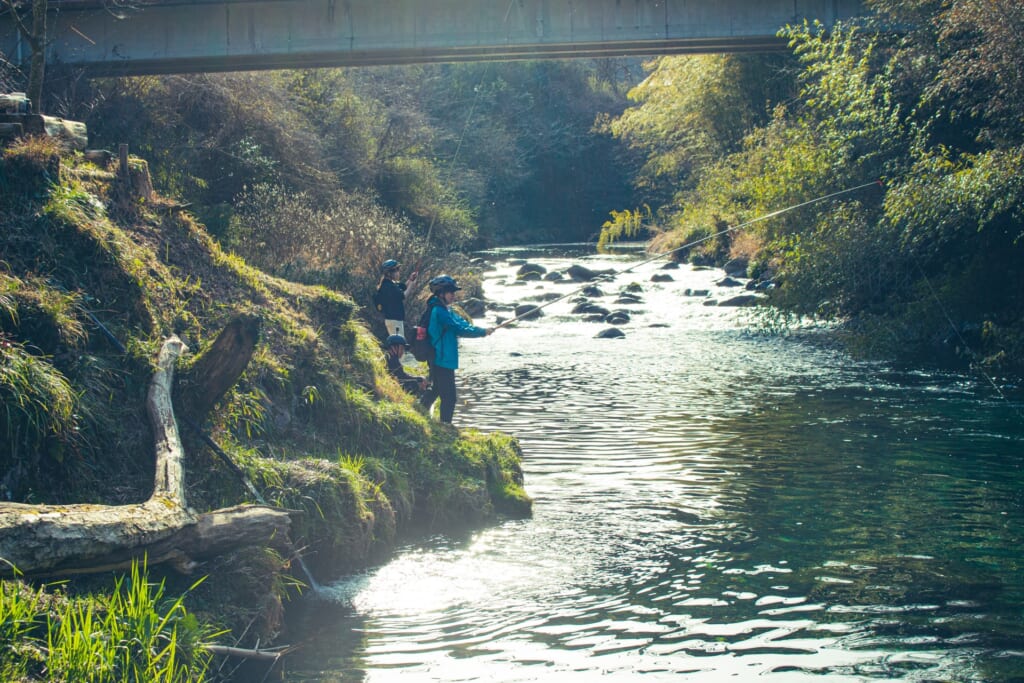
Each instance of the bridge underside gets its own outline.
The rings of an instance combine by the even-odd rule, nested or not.
[[[493,61],[630,57],[649,57],[654,55],[730,53],[779,51],[786,48],[786,42],[774,36],[761,36],[728,41],[714,39],[683,41],[640,41],[633,43],[592,43],[557,45],[549,44],[495,47],[399,49],[383,49],[360,51],[330,51],[315,53],[256,54],[134,60],[129,63],[105,62],[71,65],[81,67],[94,77],[289,69]]]
[[[50,0],[54,11],[48,19],[48,61],[81,68],[90,76],[106,76],[496,60],[559,59],[779,50],[786,46],[775,34],[783,25],[818,20],[827,26],[865,13],[861,0],[157,0],[118,17],[96,0]],[[28,58],[27,49],[8,14],[0,15],[0,49],[10,62],[20,63]]]

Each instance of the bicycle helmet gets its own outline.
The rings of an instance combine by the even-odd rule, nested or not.
[[[400,345],[406,347],[410,346],[409,345],[403,335],[389,335],[385,341],[385,347],[390,347],[396,345]]]
[[[392,259],[388,259],[382,263],[380,268],[382,272],[386,272],[399,267],[399,261]]]
[[[441,275],[432,279],[429,284],[431,291],[436,294],[443,292],[451,291],[452,292],[461,290],[454,278],[448,275]]]

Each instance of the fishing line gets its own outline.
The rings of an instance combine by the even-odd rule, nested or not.
[[[484,64],[486,65],[474,90],[474,96],[465,122],[449,165],[448,172],[448,180],[450,181],[454,168],[454,164],[457,159],[471,123],[483,89],[482,87],[491,65],[490,60]],[[437,212],[432,217],[424,243],[425,245],[429,245],[430,236],[437,219]],[[503,22],[507,25],[509,17],[516,0],[510,0]]]
[[[483,81],[490,67],[489,61],[485,67],[474,90],[474,96],[464,125],[457,142],[456,147],[448,166],[446,185],[450,183],[455,164],[474,115],[482,90]],[[434,211],[425,237],[421,243],[410,272],[419,274],[427,258],[427,253],[430,248],[430,240],[439,212]],[[515,0],[510,1],[509,12],[511,7]],[[508,13],[505,14],[507,21]]]
[[[919,263],[915,259],[914,263],[937,307],[964,348],[971,350],[970,344],[965,339],[940,299],[930,280]],[[1024,420],[1024,413],[1010,401],[993,377],[988,374],[979,363],[971,363],[970,367],[983,376],[993,388],[1001,399],[1020,417]]]
[[[554,300],[532,308],[529,311],[498,324],[494,329],[498,329],[523,318],[534,316],[536,312],[576,294],[597,282],[608,281],[628,272],[678,251],[689,248],[714,238],[728,233],[769,219],[800,208],[870,187],[875,186],[881,187],[881,181],[873,181],[853,187],[837,191],[786,207],[754,218],[750,220],[689,242],[683,245],[657,254],[620,271],[602,274],[592,280],[586,284]]]

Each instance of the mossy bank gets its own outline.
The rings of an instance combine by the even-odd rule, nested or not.
[[[0,488],[4,500],[23,503],[92,503],[116,505],[147,498],[153,485],[153,439],[144,404],[158,348],[165,338],[177,334],[191,350],[178,364],[174,406],[187,404],[201,379],[192,365],[232,321],[249,320],[258,330],[258,342],[240,377],[203,417],[198,429],[182,428],[188,501],[198,511],[261,500],[294,512],[290,540],[319,582],[381,559],[404,530],[486,523],[502,515],[529,516],[532,505],[524,490],[518,443],[508,435],[455,429],[431,420],[387,374],[378,341],[370,334],[357,304],[343,293],[272,278],[224,250],[185,209],[153,194],[145,182],[145,161],[130,159],[130,172],[88,162],[80,155],[61,154],[52,142],[29,139],[4,149],[0,175]],[[185,598],[201,618],[235,631],[222,637],[231,644],[266,642],[281,628],[282,606],[305,578],[290,556],[263,548],[251,548],[198,567],[194,576],[182,577],[167,570],[168,591],[187,588],[201,575],[209,576]],[[69,590],[114,591],[110,574],[71,583]],[[256,487],[255,496],[224,460],[226,454]]]

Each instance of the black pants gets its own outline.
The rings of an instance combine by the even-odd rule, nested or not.
[[[456,399],[455,370],[431,365],[430,370],[431,387],[420,397],[421,404],[429,410],[431,406],[438,397],[441,401],[440,410],[440,422],[451,423],[453,417]]]

